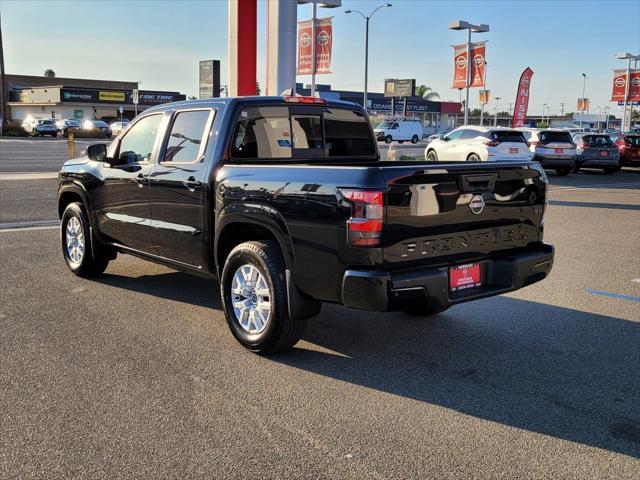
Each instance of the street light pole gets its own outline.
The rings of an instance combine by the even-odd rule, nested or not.
[[[383,8],[392,7],[392,4],[386,3],[380,6],[375,9],[368,15],[363,14],[361,11],[357,10],[349,9],[344,12],[348,14],[351,13],[357,13],[362,16],[365,21],[365,64],[364,83],[363,106],[366,112],[368,109],[367,103],[368,91],[368,61],[369,39],[369,22],[373,15],[379,10]],[[392,112],[392,116],[393,114],[396,112]],[[315,9],[315,2],[314,7]]]
[[[582,101],[582,106],[580,118],[580,128],[582,128],[583,124],[584,108],[585,100],[586,80],[586,74],[582,72],[583,80]]]
[[[497,125],[498,109],[499,102],[501,98],[502,97],[495,97],[496,103],[496,107],[494,121],[494,127],[498,126]]]
[[[468,30],[467,44],[466,78],[466,95],[464,115],[464,124],[469,125],[469,95],[471,80],[471,66],[473,59],[471,59],[471,32],[480,33],[484,33],[489,31],[489,25],[485,24],[475,25],[463,20],[457,20],[450,24],[449,28],[453,30]]]
[[[543,103],[542,112],[542,116],[541,123],[545,124],[544,123],[545,109],[547,105],[547,103]]]

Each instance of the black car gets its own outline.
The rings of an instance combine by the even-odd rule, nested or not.
[[[457,162],[382,161],[366,114],[359,105],[305,96],[210,99],[167,104],[149,108],[107,147],[104,143],[90,146],[86,156],[66,162],[59,175],[58,208],[61,219],[61,249],[68,268],[79,276],[99,275],[118,254],[127,253],[198,275],[219,278],[221,301],[231,332],[242,345],[255,352],[274,352],[288,348],[300,339],[308,319],[318,315],[322,301],[373,311],[401,310],[415,315],[432,315],[456,304],[515,290],[544,279],[552,268],[554,248],[543,241],[543,221],[548,182],[540,165],[529,161]]]
[[[108,138],[112,138],[112,130],[110,126],[106,122],[99,120],[85,120],[82,125],[82,130],[86,133],[93,134],[97,136],[102,136]]]

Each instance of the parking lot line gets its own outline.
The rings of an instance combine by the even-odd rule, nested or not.
[[[50,179],[54,179],[58,177],[58,172],[13,172],[11,173],[0,173],[0,181],[5,180],[31,180]]]
[[[635,302],[640,302],[640,297],[636,296],[620,294],[592,289],[586,289],[586,292],[591,293],[589,294],[604,296],[624,300]]]
[[[17,222],[5,223],[0,223],[0,233],[34,230],[49,229],[59,228],[60,224],[60,220],[44,220],[40,221]]]
[[[640,188],[640,182],[629,182],[625,183],[618,183],[596,184],[591,184],[579,185],[568,187],[559,186],[557,187],[551,187],[548,191],[565,191],[580,190],[590,188],[616,187],[631,187],[636,186]]]

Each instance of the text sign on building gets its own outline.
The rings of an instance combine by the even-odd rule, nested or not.
[[[220,97],[220,60],[203,60],[199,62],[199,98],[205,98]]]
[[[385,80],[385,97],[409,97],[414,95],[415,89],[415,79],[406,79],[404,80]]]

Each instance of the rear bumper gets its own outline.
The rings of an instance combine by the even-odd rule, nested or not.
[[[592,167],[596,168],[609,167],[615,167],[619,166],[620,162],[619,157],[615,157],[611,156],[605,157],[598,156],[590,157],[583,157],[578,157],[577,165],[580,167]]]
[[[426,303],[434,307],[443,307],[509,292],[540,281],[548,275],[553,265],[554,255],[554,246],[542,243],[537,249],[517,254],[505,254],[481,261],[484,271],[484,286],[478,290],[452,294],[449,290],[448,267],[430,268],[411,272],[395,273],[383,271],[347,270],[343,276],[342,287],[342,296],[343,304],[348,307],[376,311],[386,311],[401,310],[417,302]]]
[[[544,168],[549,168],[553,169],[558,168],[569,168],[573,169],[575,166],[577,157],[573,156],[569,157],[556,157],[539,155],[535,155],[534,160],[539,162]]]

